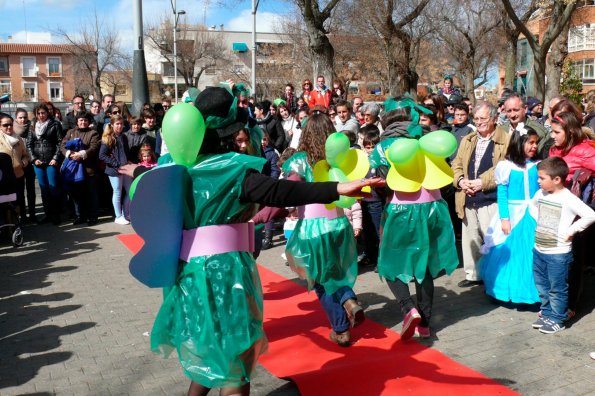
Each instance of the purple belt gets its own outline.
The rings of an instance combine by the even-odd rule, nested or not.
[[[182,239],[182,245],[180,251],[180,258],[187,262],[193,257],[203,256],[237,251],[254,252],[254,222],[243,223],[205,226],[189,230],[183,230]]]
[[[325,204],[311,204],[307,205],[298,207],[298,214],[299,218],[305,219],[312,218],[321,218],[325,217],[330,220],[340,217],[344,216],[344,212],[342,208],[337,207],[330,210],[326,209]]]
[[[428,190],[422,187],[418,192],[408,193],[395,191],[390,202],[394,204],[403,204],[424,203],[436,201],[442,199],[441,195],[440,190]]]

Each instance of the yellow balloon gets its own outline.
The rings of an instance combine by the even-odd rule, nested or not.
[[[438,189],[453,183],[454,174],[451,168],[442,157],[427,153],[426,153],[425,157],[426,173],[422,184],[425,189]]]
[[[313,174],[314,181],[319,182],[324,182],[329,181],[329,174],[330,166],[326,160],[320,160],[314,165],[313,172],[312,170]]]
[[[391,166],[386,179],[388,185],[393,191],[408,192],[416,192],[422,187],[422,183],[425,177],[426,171],[426,166],[423,153],[419,151],[408,162],[398,165],[394,163],[387,157]]]
[[[370,167],[368,156],[361,150],[357,149],[350,149],[343,160],[340,164],[340,168],[345,174],[350,181],[360,179],[366,177]]]

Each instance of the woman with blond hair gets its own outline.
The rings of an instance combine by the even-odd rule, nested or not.
[[[110,122],[106,127],[101,140],[101,145],[98,158],[106,164],[105,173],[108,175],[113,192],[112,197],[112,202],[114,209],[116,224],[125,225],[129,224],[129,200],[128,193],[132,179],[128,176],[123,175],[118,173],[118,168],[129,163],[129,148],[127,136],[123,133],[124,125],[124,118],[120,115],[112,115]],[[122,206],[122,199],[124,203]]]

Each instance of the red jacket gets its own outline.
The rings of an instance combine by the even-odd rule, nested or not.
[[[554,146],[550,148],[549,155],[551,157],[555,156],[560,157],[565,160],[569,168],[569,174],[566,181],[571,181],[575,171],[581,168],[585,168],[595,172],[595,141],[585,140],[570,149],[566,155],[563,154],[562,150]]]
[[[331,103],[331,91],[327,89],[323,92],[316,88],[315,90],[311,92],[311,99],[309,103],[308,103],[310,108],[314,107],[316,105],[320,105],[326,107],[324,108],[328,108]]]

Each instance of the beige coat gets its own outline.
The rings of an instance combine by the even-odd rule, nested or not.
[[[8,140],[7,135],[0,131],[0,152],[5,153],[11,156],[15,175],[18,178],[24,176],[24,169],[29,163],[29,157],[26,148],[24,140],[22,138],[15,135],[11,136],[18,139],[18,143],[13,147]]]
[[[462,219],[464,218],[465,194],[458,186],[458,182],[461,177],[468,179],[469,175],[468,168],[471,157],[477,142],[477,133],[472,133],[465,136],[461,142],[456,156],[452,163],[452,167],[454,174],[454,179],[453,184],[457,190],[455,194],[455,202],[457,215]],[[494,146],[492,161],[493,166],[481,175],[480,177],[484,191],[490,191],[496,189],[496,184],[494,176],[494,170],[497,163],[505,159],[505,155],[508,147],[509,135],[501,128],[497,128],[492,138]]]

